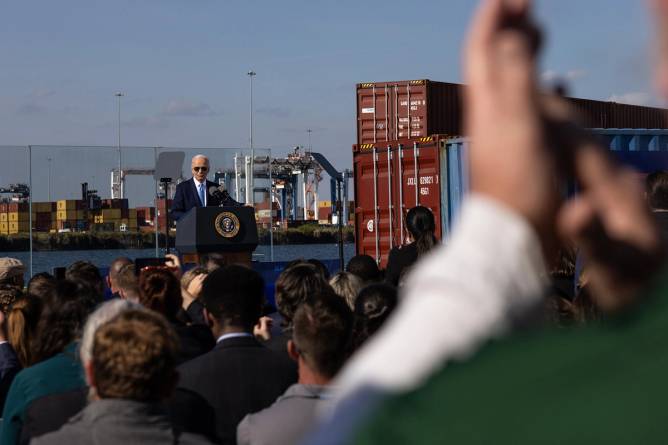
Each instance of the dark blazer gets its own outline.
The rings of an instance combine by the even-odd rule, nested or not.
[[[4,409],[4,404],[10,387],[16,374],[21,370],[21,365],[16,354],[11,345],[7,342],[0,344],[0,410]]]
[[[259,411],[271,405],[289,386],[297,381],[297,368],[295,363],[283,354],[278,354],[261,345],[257,340],[251,337],[236,337],[219,342],[212,351],[184,364],[179,367],[180,379],[178,385],[180,391],[201,397],[200,401],[212,411],[217,438],[225,444],[236,444],[236,429],[238,424],[247,414]],[[189,398],[176,397],[171,408],[173,418],[191,418],[194,410],[191,403],[183,402]],[[186,431],[193,431],[186,425],[179,425]]]
[[[170,213],[170,217],[177,222],[186,212],[195,207],[202,207],[195,182],[192,178],[177,185]],[[206,196],[207,207],[228,206],[240,206],[241,204],[237,202],[228,195],[227,199],[222,200],[217,197],[212,196],[209,191],[211,187],[219,187],[217,183],[206,180]]]
[[[415,243],[411,243],[400,247],[395,247],[390,251],[388,261],[386,268],[385,277],[386,281],[397,287],[403,275],[417,262],[418,256],[417,249]]]

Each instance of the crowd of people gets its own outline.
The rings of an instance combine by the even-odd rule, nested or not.
[[[367,443],[651,443],[663,441],[663,383],[668,356],[663,346],[668,318],[664,248],[668,230],[668,171],[646,176],[644,196],[638,175],[615,164],[593,138],[576,126],[577,116],[558,99],[540,93],[535,77],[541,39],[527,0],[482,0],[468,36],[464,61],[467,90],[465,96],[471,187],[451,237],[442,244],[436,237],[434,217],[429,209],[417,206],[405,214],[408,245],[391,250],[385,271],[368,255],[353,256],[344,270],[333,274],[320,261],[299,259],[286,264],[275,283],[274,302],[267,301],[265,282],[257,272],[212,253],[195,267],[184,267],[173,254],[163,266],[139,267],[127,257],[114,260],[105,278],[92,263],[78,261],[68,267],[62,280],[41,272],[24,284],[25,267],[15,258],[0,258],[0,444],[224,443],[241,445]],[[658,83],[668,97],[668,1],[653,0],[662,52],[657,68]],[[564,182],[577,181],[578,194],[564,197]],[[197,172],[205,179],[208,163],[198,158]],[[200,188],[202,204],[209,199]]]

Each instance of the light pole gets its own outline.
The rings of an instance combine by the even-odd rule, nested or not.
[[[50,157],[47,158],[48,164],[48,201],[51,202],[51,166],[52,158]]]
[[[309,129],[307,129],[308,137],[308,142],[309,152],[313,151],[312,150],[311,139],[311,135],[312,131],[309,127]]]
[[[254,205],[254,155],[253,132],[253,79],[256,75],[255,71],[250,70],[246,73],[249,77],[250,83],[250,138],[249,136],[250,154],[251,158],[250,163],[250,181],[248,181],[249,187],[251,191],[247,190],[247,198],[246,200],[247,204]]]
[[[121,92],[117,92],[113,95],[118,98],[118,194],[119,198],[123,199],[122,174],[121,170],[122,166],[121,140],[121,97],[125,96],[125,94]]]

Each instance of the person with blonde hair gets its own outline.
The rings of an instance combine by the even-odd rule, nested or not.
[[[337,272],[329,281],[330,286],[339,297],[343,298],[350,309],[354,311],[356,297],[363,285],[363,283],[361,279],[355,275],[349,272]]]

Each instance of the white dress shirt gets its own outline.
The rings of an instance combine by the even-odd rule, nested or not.
[[[382,329],[352,357],[332,384],[338,389],[336,399],[341,400],[363,386],[372,386],[383,391],[401,391],[416,387],[449,360],[465,358],[475,352],[482,343],[507,331],[512,314],[534,304],[542,297],[547,281],[547,274],[538,237],[528,222],[508,208],[487,197],[471,195],[465,199],[460,218],[448,243],[436,249],[415,267],[408,279],[400,305]]]

